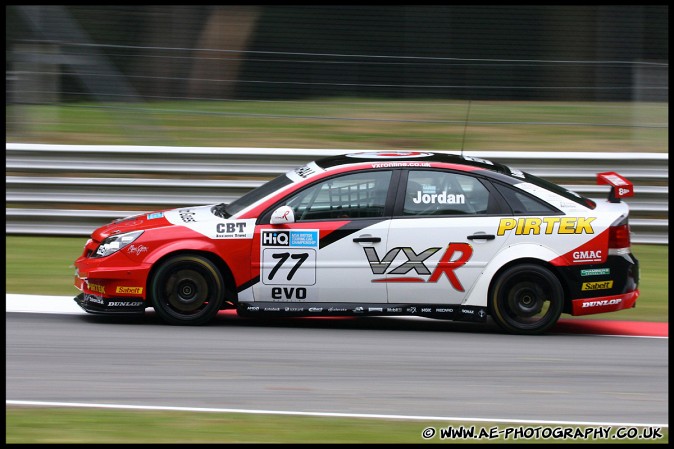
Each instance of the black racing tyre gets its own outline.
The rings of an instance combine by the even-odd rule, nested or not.
[[[489,305],[492,317],[498,325],[508,332],[518,334],[540,334],[552,327],[558,320],[563,308],[564,296],[562,287],[556,276],[549,270],[541,266],[533,264],[520,264],[509,268],[498,275],[492,287],[489,299]]]
[[[213,319],[218,312],[223,302],[225,294],[225,285],[222,275],[214,264],[206,258],[198,255],[178,255],[168,259],[162,263],[149,281],[149,292],[154,309],[161,319],[172,325],[202,325]]]

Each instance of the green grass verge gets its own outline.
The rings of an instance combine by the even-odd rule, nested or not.
[[[128,411],[118,410],[8,407],[6,411],[6,443],[11,444],[72,444],[95,443],[103,444],[158,443],[335,443],[343,444],[364,443],[516,443],[609,443],[668,443],[668,428],[655,429],[638,427],[600,426],[590,427],[529,424],[476,423],[405,421],[384,419],[307,417],[226,413],[197,413],[154,411]],[[473,429],[475,435],[482,433],[482,438],[441,438],[441,432],[449,427],[460,431],[463,425],[463,430]],[[588,437],[574,438],[535,438],[536,432],[566,432],[568,436],[583,433]],[[635,439],[594,438],[593,430],[600,428],[606,430],[609,437],[635,432]],[[422,432],[430,427],[436,431],[431,439],[422,438]],[[649,438],[639,440],[638,435]],[[533,438],[523,438],[530,434]]]
[[[468,101],[420,99],[398,100],[354,98],[319,98],[302,101],[198,101],[127,103],[75,103],[51,105],[6,105],[6,142],[66,144],[161,145],[182,146],[303,148],[459,150],[462,146],[467,150],[657,152],[668,152],[668,108],[666,103],[625,102],[477,101],[470,102],[469,122],[465,127]]]
[[[80,254],[87,239],[83,237],[56,237],[6,236],[6,293],[52,295],[74,295],[78,293],[73,286],[74,267],[73,263]],[[632,250],[640,263],[640,288],[641,294],[636,308],[615,313],[587,316],[594,319],[598,317],[602,319],[668,322],[668,245],[633,245]]]

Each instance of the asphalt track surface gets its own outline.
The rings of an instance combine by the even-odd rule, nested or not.
[[[540,336],[514,336],[501,333],[494,324],[456,323],[429,319],[383,318],[246,319],[222,312],[212,324],[200,327],[178,327],[162,324],[152,310],[139,319],[97,317],[72,310],[45,313],[35,310],[10,308],[8,299],[6,318],[6,400],[11,401],[33,401],[340,413],[459,417],[481,419],[565,422],[649,424],[668,423],[668,324],[626,324],[622,322],[563,320],[551,333]]]

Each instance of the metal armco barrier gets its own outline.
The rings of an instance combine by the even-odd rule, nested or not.
[[[88,236],[93,229],[114,219],[152,210],[229,202],[277,175],[319,158],[359,150],[325,149],[242,148],[50,145],[6,143],[6,234],[23,234]],[[465,151],[463,155],[493,160],[547,179],[596,200],[605,201],[609,187],[596,185],[596,172],[615,171],[631,180],[635,186],[635,196],[626,200],[630,207],[630,220],[633,243],[668,244],[668,154],[664,153],[496,152]]]

